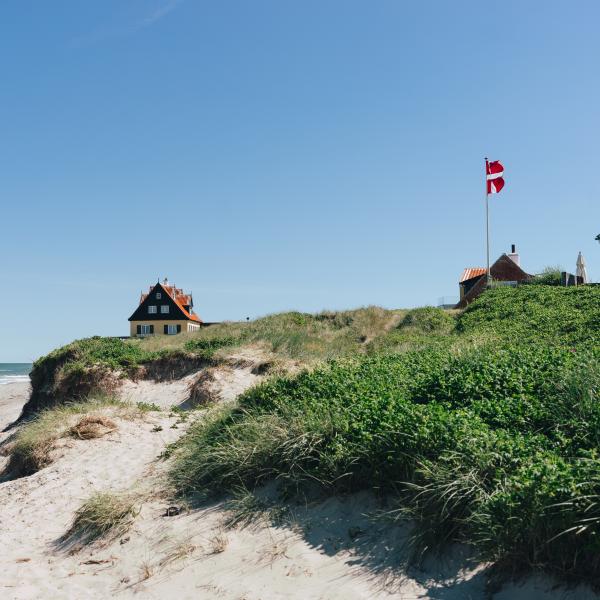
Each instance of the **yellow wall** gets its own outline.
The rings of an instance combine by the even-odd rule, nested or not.
[[[200,329],[200,323],[184,320],[151,320],[147,321],[130,321],[130,336],[135,337],[137,336],[137,325],[154,325],[154,335],[164,335],[164,325],[181,325],[181,332],[195,331]]]

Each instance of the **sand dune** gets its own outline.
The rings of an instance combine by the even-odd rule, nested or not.
[[[95,490],[126,490],[141,486],[153,487],[165,463],[156,459],[165,447],[184,433],[190,421],[184,423],[166,409],[137,420],[116,419],[119,429],[99,439],[67,441],[56,452],[54,463],[34,475],[0,484],[0,599],[170,598],[272,600],[294,598],[306,600],[421,599],[485,599],[487,566],[470,562],[467,549],[456,548],[441,560],[429,560],[421,570],[405,568],[407,529],[373,524],[366,515],[377,508],[375,499],[366,493],[333,499],[310,506],[291,505],[291,519],[279,528],[261,522],[250,528],[226,528],[227,510],[219,503],[165,517],[168,500],[158,489],[152,498],[144,502],[130,532],[108,544],[97,543],[78,551],[64,549],[59,543],[80,504]],[[133,401],[153,402],[165,408],[185,404],[187,391],[198,373],[182,381],[155,384],[148,381],[124,384],[121,394]],[[518,585],[508,585],[493,596],[498,600],[539,598],[548,600],[596,598],[588,589],[552,589],[552,582],[543,578],[530,578]],[[257,380],[248,367],[219,370],[208,379],[212,392],[227,400]],[[0,427],[16,419],[28,393],[27,386],[0,388]],[[202,411],[195,411],[196,418],[202,418]]]

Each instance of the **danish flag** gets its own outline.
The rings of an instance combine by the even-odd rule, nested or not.
[[[503,178],[504,172],[504,166],[498,161],[490,161],[486,160],[487,194],[492,194],[499,193],[502,189],[505,183]]]

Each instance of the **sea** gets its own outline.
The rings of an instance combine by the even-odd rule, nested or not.
[[[4,385],[17,382],[29,382],[29,373],[32,367],[32,363],[0,363],[0,385]]]

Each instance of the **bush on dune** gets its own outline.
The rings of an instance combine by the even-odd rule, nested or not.
[[[404,317],[399,326],[400,329],[413,328],[421,332],[428,333],[448,333],[455,327],[455,319],[446,311],[439,308],[431,307],[424,307],[410,310]]]
[[[475,334],[492,335],[507,341],[532,342],[544,342],[553,344],[575,346],[580,345],[597,345],[600,341],[600,287],[593,286],[571,287],[556,287],[544,285],[523,285],[516,288],[502,287],[490,290],[477,299],[458,319],[458,331],[463,334]]]

